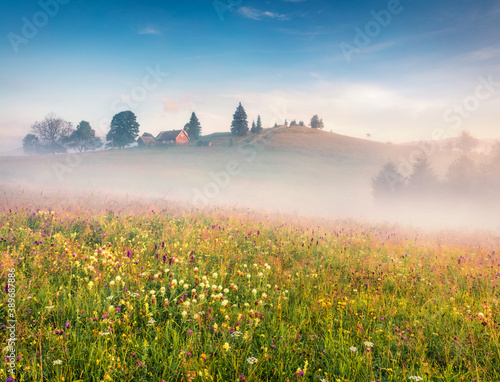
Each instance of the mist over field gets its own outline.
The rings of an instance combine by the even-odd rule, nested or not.
[[[195,145],[129,149],[87,153],[73,153],[28,157],[3,157],[0,161],[0,184],[16,188],[20,193],[24,190],[57,193],[65,196],[90,194],[107,198],[111,204],[114,199],[166,200],[192,208],[234,208],[333,219],[350,218],[379,223],[387,222],[434,229],[458,228],[498,230],[499,203],[494,193],[489,196],[478,194],[472,197],[458,196],[448,188],[443,196],[438,188],[429,193],[417,192],[402,198],[391,192],[385,200],[375,198],[372,182],[387,161],[393,161],[409,177],[412,171],[410,161],[422,148],[357,139],[303,127],[281,127],[267,130],[262,136],[244,138],[232,141],[229,137],[215,138],[212,147],[199,147]],[[432,171],[444,182],[448,166],[461,156],[460,152],[435,148],[430,157]],[[488,153],[477,153],[472,156],[478,161],[488,162]]]

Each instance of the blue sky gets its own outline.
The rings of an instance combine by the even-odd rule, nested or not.
[[[34,122],[52,111],[75,124],[86,119],[100,135],[104,135],[114,114],[123,110],[132,110],[137,116],[143,132],[157,133],[163,130],[183,128],[193,110],[197,114],[206,133],[229,130],[231,119],[238,102],[242,102],[251,121],[261,114],[264,125],[270,126],[294,119],[308,122],[314,113],[323,118],[326,130],[363,138],[369,133],[375,140],[399,142],[431,138],[436,129],[444,131],[443,136],[454,136],[464,129],[481,138],[500,138],[500,1],[429,0],[351,1],[276,0],[272,1],[220,0],[218,12],[212,0],[179,1],[5,0],[0,4],[0,101],[2,106],[0,118],[1,151],[18,147]]]

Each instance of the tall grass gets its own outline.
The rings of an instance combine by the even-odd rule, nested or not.
[[[69,209],[37,211],[26,207],[0,213],[0,248],[2,255],[2,282],[6,283],[7,268],[16,268],[18,381],[308,381],[412,381],[500,381],[499,296],[500,260],[498,250],[471,248],[448,243],[417,241],[413,235],[391,233],[354,224],[333,228],[302,224],[285,224],[236,214],[152,212],[120,215],[109,210],[90,215]],[[0,315],[5,323],[8,308],[2,303]],[[0,378],[8,378],[6,364],[0,371]]]

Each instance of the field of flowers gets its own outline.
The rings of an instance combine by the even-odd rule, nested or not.
[[[106,212],[89,215],[73,210],[52,210],[13,206],[0,213],[0,250],[2,266],[2,291],[8,292],[8,272],[15,268],[16,332],[16,381],[333,381],[500,381],[500,255],[491,248],[418,240],[407,235],[389,233],[379,228],[350,225],[288,224],[270,220],[249,218],[242,214],[146,212],[133,214]],[[1,322],[8,322],[6,296],[0,310]],[[9,378],[4,348],[4,365],[0,367],[0,379]],[[1,339],[5,347],[8,333],[4,324]]]

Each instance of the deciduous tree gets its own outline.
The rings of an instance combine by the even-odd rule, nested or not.
[[[110,127],[110,130],[106,136],[106,140],[108,141],[108,146],[117,147],[122,148],[136,141],[139,131],[139,125],[136,118],[135,114],[131,111],[124,111],[115,115],[112,120]]]

